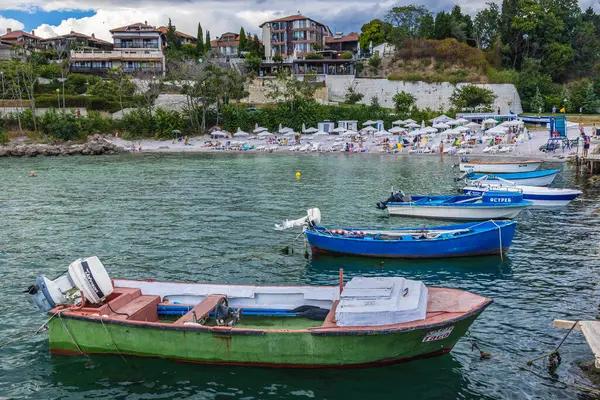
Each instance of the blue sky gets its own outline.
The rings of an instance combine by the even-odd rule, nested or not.
[[[35,12],[27,11],[5,10],[0,12],[0,16],[9,19],[13,19],[20,21],[24,24],[24,30],[30,31],[43,24],[54,25],[60,25],[62,21],[71,18],[79,19],[80,18],[93,16],[96,12],[92,10],[84,11],[53,11],[49,12],[36,10]]]

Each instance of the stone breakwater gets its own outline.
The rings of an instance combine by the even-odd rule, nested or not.
[[[103,135],[97,134],[89,137],[86,143],[80,144],[68,142],[65,143],[53,144],[27,143],[22,140],[16,140],[4,146],[0,146],[0,157],[25,157],[50,156],[96,155],[116,154],[125,150],[113,143]]]

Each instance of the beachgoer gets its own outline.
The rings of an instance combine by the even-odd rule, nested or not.
[[[443,141],[440,141],[439,149],[440,155],[443,155],[444,147]]]
[[[189,142],[188,136],[186,135],[184,139],[184,145],[187,146]]]
[[[583,139],[584,144],[583,145],[583,157],[586,158],[588,157],[588,153],[590,146],[590,137],[584,133],[582,131],[581,136]]]
[[[498,107],[497,112],[498,116],[499,115],[501,114],[501,110],[500,107]]]
[[[552,108],[552,115],[555,115],[556,113],[557,108],[558,107],[554,106]]]

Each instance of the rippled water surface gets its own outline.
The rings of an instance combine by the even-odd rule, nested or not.
[[[585,192],[582,200],[555,211],[534,210],[520,214],[517,234],[508,257],[502,262],[498,257],[410,262],[331,258],[305,259],[299,231],[275,232],[272,226],[283,219],[302,217],[308,207],[320,206],[325,224],[378,226],[421,225],[421,221],[391,219],[373,207],[393,186],[414,194],[454,192],[459,186],[452,181],[454,160],[431,157],[346,156],[326,155],[223,155],[176,155],[18,159],[0,159],[0,293],[3,303],[0,313],[0,345],[38,327],[46,320],[26,302],[22,292],[38,274],[59,275],[75,258],[98,254],[113,277],[154,278],[161,280],[273,284],[336,284],[340,266],[348,277],[359,275],[400,275],[427,283],[469,290],[496,300],[471,327],[472,339],[493,358],[481,361],[467,338],[460,341],[452,353],[442,357],[375,369],[318,371],[205,366],[150,359],[123,359],[116,357],[50,356],[46,332],[0,349],[0,398],[123,398],[132,399],[227,398],[251,399],[276,398],[361,399],[369,398],[436,399],[524,398],[557,399],[586,397],[584,392],[523,370],[527,360],[551,351],[566,333],[552,328],[553,318],[595,319],[598,311],[599,245],[598,217],[590,212],[600,207],[600,191],[585,186],[585,181],[565,166],[556,186],[581,187]],[[571,334],[561,349],[563,362],[557,376],[565,382],[586,382],[576,362],[594,358],[580,333]],[[294,243],[296,252],[286,256],[279,250]],[[38,171],[38,178],[27,177],[30,170]],[[295,171],[301,171],[302,179],[296,182]]]

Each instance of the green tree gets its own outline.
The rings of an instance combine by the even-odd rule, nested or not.
[[[497,96],[489,89],[484,88],[469,84],[455,89],[450,98],[450,102],[457,110],[462,111],[472,112],[491,111],[491,107]]]
[[[419,37],[421,22],[426,15],[430,14],[426,7],[422,6],[411,5],[407,6],[399,6],[391,8],[386,14],[385,17],[386,22],[390,23],[394,29],[399,29],[402,33],[408,37],[414,38]]]
[[[449,13],[442,11],[437,14],[435,18],[434,35],[435,39],[441,40],[447,38],[452,37],[452,19]]]
[[[259,57],[258,57],[253,54],[250,54],[245,57],[244,62],[245,65],[249,70],[254,71],[258,73],[263,60]]]
[[[364,50],[368,49],[370,44],[376,46],[387,41],[392,29],[392,25],[379,19],[375,19],[361,26],[361,34],[359,38],[359,43],[364,53]]]
[[[544,111],[545,104],[545,100],[541,93],[538,86],[537,88],[536,86],[536,90],[535,94],[531,100],[530,105],[530,111],[535,112]]]
[[[365,94],[356,91],[354,86],[349,86],[347,89],[345,96],[345,102],[348,104],[355,104],[359,102],[363,99],[364,95]]]
[[[420,18],[419,33],[419,37],[423,39],[435,39],[435,21],[433,15],[429,12],[428,12]]]
[[[195,125],[201,133],[206,133],[206,127],[207,115],[210,107],[216,104],[222,92],[222,82],[223,72],[215,66],[207,63],[201,66],[200,70],[196,73],[194,81],[190,84],[186,84],[183,89],[183,93],[187,96],[190,107]],[[201,121],[196,120],[198,113],[202,115]]]
[[[597,113],[600,106],[600,103],[595,93],[593,84],[590,81],[586,86],[582,106],[585,113]]]
[[[205,54],[204,43],[204,37],[203,30],[201,24],[202,23],[198,23],[197,35],[196,40],[196,47],[197,53],[196,51],[197,56],[201,57]]]
[[[526,110],[537,112],[536,108],[532,107],[531,102],[537,90],[539,90],[544,97],[552,93],[553,89],[553,84],[550,76],[542,71],[541,61],[530,58],[524,60],[522,68],[517,80],[517,86],[521,99],[523,107]]]
[[[210,52],[212,50],[211,45],[210,32],[208,31],[206,31],[206,37],[204,47],[205,54]]]
[[[279,50],[280,49],[277,49],[275,55],[273,57],[273,61],[276,63],[283,63],[283,58]]]
[[[242,52],[247,50],[247,43],[246,45],[247,40],[245,31],[243,27],[240,28],[239,38],[238,51],[238,55],[241,55]]]
[[[396,93],[393,97],[394,106],[397,113],[409,114],[411,109],[416,101],[416,97],[409,93],[402,91],[403,92]]]
[[[495,3],[487,3],[488,8],[482,10],[476,15],[474,25],[474,33],[477,45],[482,50],[490,49],[500,34],[500,24],[501,16],[499,6]]]
[[[376,54],[369,58],[369,65],[372,73],[375,74],[377,73],[381,65],[382,61],[381,57],[380,57]]]
[[[168,46],[176,49],[180,49],[181,45],[181,41],[178,35],[177,36],[176,28],[172,23],[171,19],[169,18],[167,29],[167,31],[165,35],[166,37]]]

